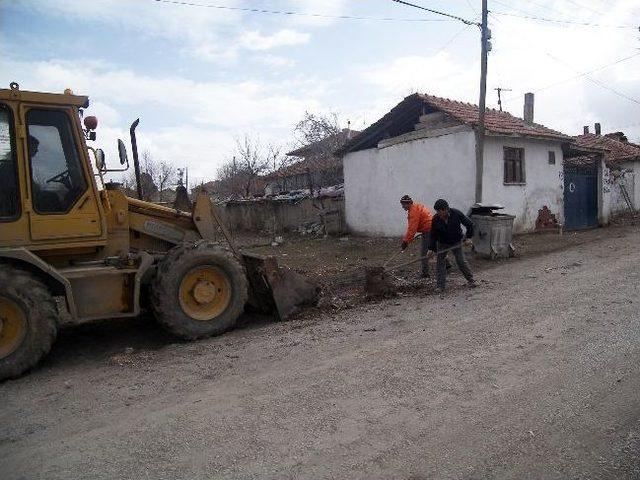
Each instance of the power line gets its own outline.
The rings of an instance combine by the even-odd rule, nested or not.
[[[564,12],[562,12],[553,8],[543,4],[537,3],[531,0],[529,0],[525,3],[531,4],[549,11],[554,13],[564,15]],[[511,9],[528,15],[532,13],[530,11],[526,11],[522,9],[502,2],[498,0],[493,0],[494,3],[498,4]]]
[[[586,22],[571,21],[571,20],[554,19],[525,14],[521,15],[513,13],[503,12],[492,10],[492,14],[528,19],[545,22],[560,24],[595,27],[616,28],[625,29],[623,28],[636,29],[640,30],[640,26],[628,25],[623,25],[601,24]]]
[[[582,72],[574,76],[553,83],[537,89],[533,90],[532,89],[532,93],[537,93],[544,90],[563,84],[575,79],[587,76],[590,74],[597,72],[629,60],[636,57],[640,56],[640,51],[630,56],[625,57],[617,60],[613,62],[593,69],[586,72]],[[505,99],[505,101],[513,100],[520,97],[509,97],[511,98]]]
[[[468,25],[475,25],[480,26],[480,24],[476,22],[471,21],[455,15],[435,10],[418,5],[401,0],[390,0],[394,2],[422,10],[439,15],[451,18],[462,22]]]
[[[444,44],[437,50],[432,54],[434,56],[438,54],[444,50],[459,36],[471,26],[467,24],[467,25],[462,26],[464,27],[458,31]]]
[[[470,1],[471,0],[466,0],[466,2],[472,11],[473,11],[474,15],[477,15],[478,13],[476,9],[472,4]]]
[[[602,13],[601,12],[590,7],[585,5],[580,4],[572,0],[564,0],[567,1],[567,2],[572,4],[575,6],[583,9],[588,10],[592,12],[597,14],[602,15]]]
[[[244,7],[237,7],[199,3],[179,0],[152,0],[158,3],[169,4],[188,7],[195,7],[234,11],[239,11],[251,13],[282,15],[332,19],[353,20],[386,21],[392,22],[394,21],[401,22],[413,22],[417,23],[426,22],[440,22],[451,21],[446,19],[416,18],[373,17],[346,15],[334,15],[278,10],[272,10]]]
[[[615,94],[620,97],[636,103],[640,105],[640,100],[634,98],[625,94],[625,93],[618,91],[599,81],[592,78],[585,74],[586,79],[595,84]],[[575,69],[562,60],[547,52],[546,51],[547,56],[564,65],[568,68],[575,70]]]

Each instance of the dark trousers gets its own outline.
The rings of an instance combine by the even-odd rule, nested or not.
[[[429,276],[429,269],[428,260],[426,256],[428,252],[430,243],[430,232],[423,232],[421,238],[421,249],[420,254],[422,258],[421,263],[421,272],[423,276]]]
[[[468,282],[473,282],[473,275],[466,260],[461,246],[450,250],[450,251],[454,256],[459,269]],[[447,268],[446,267],[446,257],[449,252],[437,253],[437,286],[443,289],[445,288]],[[453,245],[438,243],[438,250],[443,250],[451,247]]]

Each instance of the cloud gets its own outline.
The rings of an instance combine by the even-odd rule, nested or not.
[[[290,46],[308,43],[310,36],[308,33],[303,33],[288,29],[284,29],[277,32],[272,35],[263,35],[257,31],[250,31],[244,32],[240,38],[239,43],[240,47],[250,50],[256,50],[260,51],[267,50],[284,46]]]
[[[244,14],[238,11],[149,2],[127,2],[124,8],[122,0],[103,0],[97,5],[88,8],[88,4],[83,0],[65,0],[47,1],[26,0],[13,8],[31,9],[41,15],[52,16],[59,18],[81,18],[83,22],[97,23],[126,30],[140,36],[168,40],[179,49],[183,55],[206,61],[221,61],[226,62],[235,60],[240,50],[264,51],[279,47],[303,44],[309,42],[310,34],[290,29],[281,29],[271,34],[266,34],[256,29],[245,30]],[[231,7],[243,5],[236,1],[229,1],[224,4]]]
[[[254,57],[254,59],[266,65],[274,67],[286,68],[290,68],[296,65],[296,61],[290,58],[274,55],[262,55]]]
[[[256,81],[224,82],[196,81],[177,76],[153,77],[95,62],[69,61],[28,62],[4,58],[0,83],[6,84],[15,79],[26,79],[20,86],[25,90],[61,92],[69,86],[78,94],[89,94],[91,105],[86,114],[95,114],[99,119],[98,136],[105,140],[109,157],[115,159],[117,155],[114,149],[116,138],[128,139],[128,124],[139,116],[141,120],[139,130],[141,149],[145,145],[156,157],[179,160],[191,167],[195,175],[211,178],[221,163],[232,151],[235,137],[246,132],[260,134],[265,142],[286,143],[290,140],[292,127],[308,109],[319,110],[321,105],[319,95],[321,82],[313,78],[300,79],[295,77],[273,84]]]
[[[640,125],[632,120],[640,117],[640,106],[608,89],[613,89],[635,99],[640,99],[640,55],[611,66],[615,61],[637,54],[637,33],[630,29],[584,27],[552,24],[517,18],[492,15],[490,19],[493,49],[489,56],[487,91],[487,106],[497,108],[496,86],[513,90],[502,94],[504,108],[521,117],[524,92],[533,91],[536,95],[535,117],[537,121],[570,134],[580,134],[583,125],[601,122],[605,131],[625,126],[631,138],[640,139]],[[409,93],[419,91],[478,104],[479,78],[479,63],[474,55],[470,61],[465,61],[464,49],[477,42],[477,36],[462,47],[454,43],[451,48],[435,55],[407,55],[365,67],[359,67],[359,77],[366,84],[376,87],[378,91],[377,98],[386,100],[387,106],[393,106]],[[620,1],[598,17],[593,11],[581,10],[572,16],[568,10],[564,18],[615,25],[629,23],[629,18],[636,18],[640,12],[638,1]],[[585,76],[579,74],[607,65],[609,66]],[[595,2],[582,1],[596,9]],[[548,16],[559,17],[561,12],[554,14],[547,12]],[[547,6],[552,7],[556,2],[547,2]],[[602,85],[597,85],[589,77]]]
[[[361,74],[364,81],[379,88],[386,95],[391,95],[401,98],[413,92],[426,92],[436,95],[461,99],[469,98],[475,87],[473,80],[475,74],[473,67],[456,62],[449,52],[442,52],[432,56],[407,56],[394,59],[389,62],[381,63],[362,69]]]
[[[310,16],[292,16],[288,19],[290,23],[296,25],[318,27],[326,27],[334,24],[340,20],[336,18],[330,18],[325,16],[335,17],[346,14],[349,3],[347,0],[324,0],[320,2],[313,0],[290,0],[285,2],[288,9],[297,12],[306,14]]]

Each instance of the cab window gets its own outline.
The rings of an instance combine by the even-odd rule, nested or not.
[[[67,213],[87,189],[87,185],[78,154],[69,117],[65,113],[60,111],[31,109],[27,112],[28,142],[28,150],[30,159],[33,203],[35,211],[39,213]]]
[[[0,105],[0,221],[5,221],[17,218],[20,212],[20,204],[15,148],[12,132],[13,132],[12,117],[11,112],[8,107],[4,105]]]

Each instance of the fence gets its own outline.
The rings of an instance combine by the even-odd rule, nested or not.
[[[339,234],[345,231],[344,198],[305,198],[294,201],[278,201],[269,199],[250,201],[231,201],[218,206],[219,211],[223,219],[230,229],[237,231],[278,233],[294,232],[313,224],[323,224],[327,233],[332,234]]]

